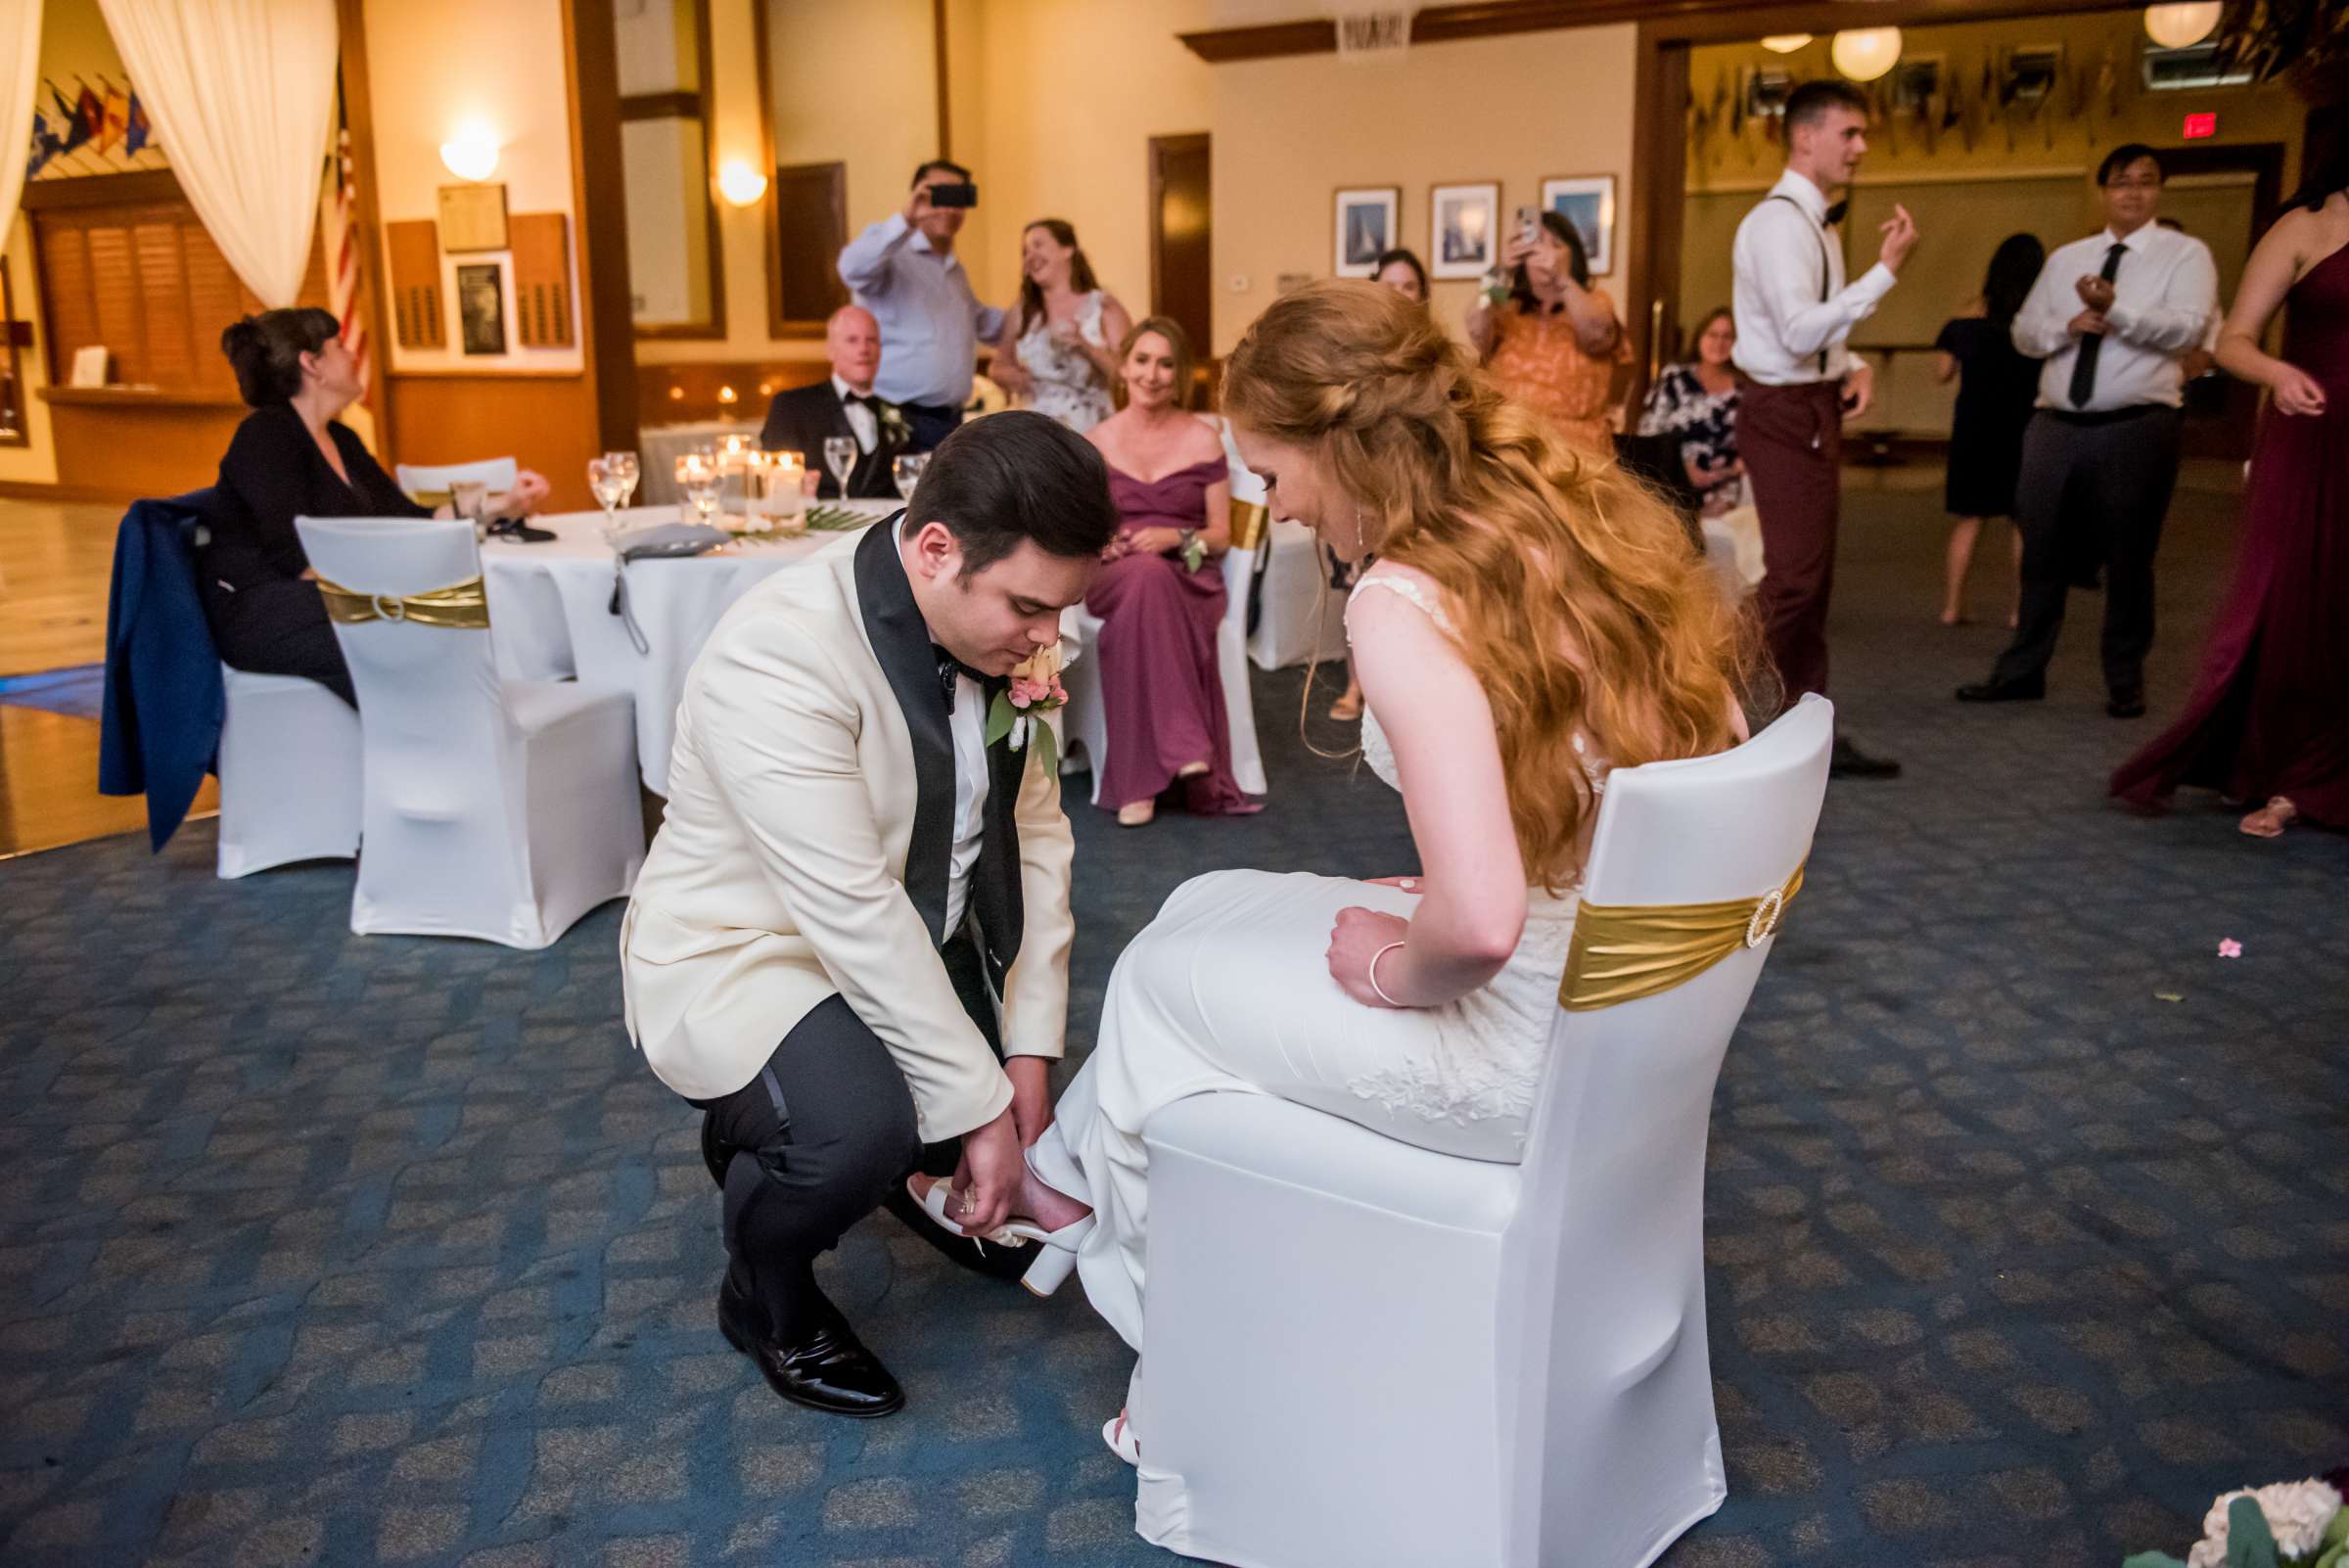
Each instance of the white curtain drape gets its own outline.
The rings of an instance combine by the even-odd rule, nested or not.
[[[100,0],[102,11],[179,184],[237,276],[270,308],[295,304],[308,262],[336,88],[338,36],[335,0]]]
[[[43,7],[42,0],[0,0],[0,248],[5,248],[20,204],[30,143],[31,121],[39,71],[39,44]]]

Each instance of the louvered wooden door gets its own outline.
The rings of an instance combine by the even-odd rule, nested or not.
[[[185,200],[59,208],[32,212],[52,385],[67,385],[76,351],[100,344],[111,352],[114,384],[236,398],[235,379],[218,346],[223,329],[262,306],[241,283]],[[315,242],[299,302],[322,307],[328,302],[322,259]]]

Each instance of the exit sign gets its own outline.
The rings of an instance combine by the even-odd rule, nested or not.
[[[2189,114],[2184,116],[2183,135],[2185,139],[2204,139],[2216,136],[2218,129],[2218,117],[2215,112],[2207,113]]]

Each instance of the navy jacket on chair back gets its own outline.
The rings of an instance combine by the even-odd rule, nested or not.
[[[197,585],[193,532],[207,518],[213,492],[207,488],[178,498],[135,501],[119,526],[110,594],[98,789],[109,796],[146,794],[151,846],[159,852],[176,830],[215,761],[225,709],[223,677]]]

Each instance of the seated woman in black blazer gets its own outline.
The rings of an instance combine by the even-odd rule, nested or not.
[[[252,413],[241,423],[220,465],[208,541],[196,556],[201,593],[220,659],[238,670],[310,677],[356,707],[351,679],[293,523],[296,517],[450,517],[448,505],[429,513],[409,500],[338,417],[364,390],[355,360],[340,339],[337,318],[321,308],[286,308],[246,317],[223,332],[221,345]],[[523,516],[548,492],[544,478],[525,470],[503,507],[507,515]]]

